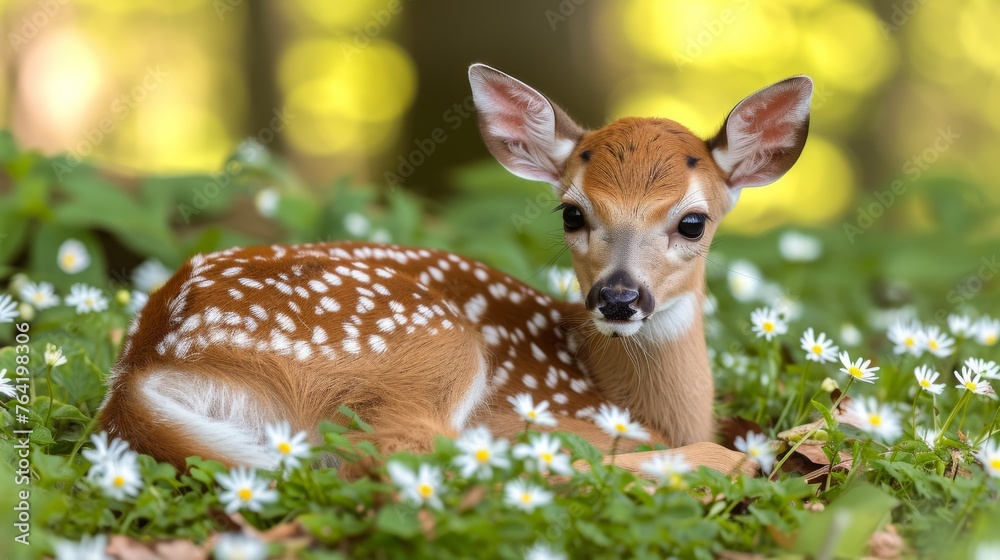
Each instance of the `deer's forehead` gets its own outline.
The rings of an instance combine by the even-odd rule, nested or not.
[[[615,221],[619,218],[661,220],[679,203],[687,204],[693,199],[704,199],[708,207],[714,207],[719,186],[715,180],[716,168],[705,142],[678,123],[664,119],[649,119],[629,118],[616,121],[583,137],[567,170],[571,179],[570,192],[586,199],[583,203],[605,221]]]

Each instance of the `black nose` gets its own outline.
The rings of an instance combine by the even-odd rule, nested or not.
[[[606,304],[629,304],[635,301],[640,297],[637,289],[620,286],[606,287],[600,289],[600,299]]]

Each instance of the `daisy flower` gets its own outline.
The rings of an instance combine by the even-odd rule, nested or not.
[[[936,441],[940,434],[940,431],[930,428],[921,426],[917,428],[917,435],[932,451],[935,447]]]
[[[1000,378],[1000,365],[993,361],[988,361],[975,358],[969,358],[964,362],[971,372],[976,373],[984,377],[991,379],[995,379]]]
[[[20,290],[20,297],[22,301],[29,303],[37,309],[42,310],[50,308],[60,304],[60,298],[54,294],[54,286],[46,282],[35,283],[31,282],[27,282]]]
[[[903,432],[898,414],[885,404],[880,404],[872,397],[867,398],[860,398],[852,400],[848,406],[850,413],[856,415],[860,421],[860,428],[887,442],[891,442],[897,439]]]
[[[563,268],[553,267],[549,270],[548,277],[549,290],[554,293],[563,297],[566,301],[573,302],[577,302],[582,301],[582,294],[580,285],[574,269],[570,268]]]
[[[417,506],[427,505],[439,509],[444,507],[438,495],[442,482],[442,474],[439,469],[427,464],[421,464],[416,472],[397,462],[390,462],[387,466],[387,471],[394,484],[400,489],[402,500]]]
[[[105,550],[108,544],[108,538],[105,534],[95,536],[84,536],[79,542],[75,542],[57,539],[54,544],[55,560],[108,560],[111,558],[105,554]]]
[[[77,283],[72,286],[70,295],[65,298],[65,304],[71,306],[75,306],[77,314],[103,311],[108,308],[108,301],[102,293],[100,289],[81,283]]]
[[[972,370],[967,366],[963,366],[961,374],[957,371],[953,372],[960,384],[955,388],[971,391],[975,394],[982,395],[986,395],[994,392],[988,381],[982,380],[980,374]]]
[[[921,334],[926,349],[932,354],[938,357],[949,357],[954,351],[955,340],[942,331],[938,326],[933,325],[926,328]]]
[[[644,441],[649,439],[649,433],[637,423],[631,421],[630,415],[627,409],[623,410],[614,405],[601,404],[597,413],[594,418],[595,423],[607,434],[616,439],[623,437],[637,440]]]
[[[511,453],[516,458],[528,461],[528,467],[543,473],[550,471],[558,474],[569,475],[573,473],[569,455],[560,451],[561,442],[559,438],[547,433],[531,434],[528,443],[521,443],[514,446]]]
[[[505,503],[527,512],[532,512],[539,506],[545,505],[552,502],[553,494],[537,485],[523,479],[518,478],[506,484],[504,488],[505,499]]]
[[[544,544],[540,543],[536,543],[525,552],[524,556],[525,560],[566,560],[566,555],[560,552],[556,551]]]
[[[68,361],[63,355],[61,347],[57,347],[50,343],[48,343],[44,352],[44,360],[47,366],[48,366],[53,368],[64,364]]]
[[[11,323],[19,316],[19,312],[17,310],[17,305],[9,294],[0,295],[0,323]]]
[[[975,336],[978,343],[985,346],[991,346],[997,343],[1000,338],[1000,319],[992,319],[987,316],[982,316],[976,324],[975,328],[976,334]]]
[[[965,339],[972,338],[975,334],[975,328],[973,323],[968,315],[949,314],[947,318],[948,326],[951,333],[958,338]]]
[[[763,284],[761,272],[757,267],[748,261],[744,260],[739,260],[731,263],[728,268],[727,279],[727,283],[733,296],[737,301],[746,303],[759,297]]]
[[[914,370],[914,375],[920,388],[936,395],[940,395],[945,387],[944,383],[938,384],[934,383],[939,377],[941,373],[931,370],[927,365],[921,365]]]
[[[786,231],[778,239],[779,252],[788,262],[807,262],[814,261],[819,258],[822,253],[822,244],[817,238],[794,231]]]
[[[854,325],[850,323],[845,323],[841,326],[840,335],[841,340],[845,345],[855,346],[861,343],[863,339],[863,336],[860,330]]]
[[[870,367],[871,360],[865,360],[859,357],[853,364],[850,359],[849,355],[846,351],[840,353],[840,360],[844,367],[839,371],[849,374],[856,380],[868,383],[873,383],[879,378],[873,373],[881,369],[878,367]]]
[[[0,371],[0,395],[3,395],[9,398],[16,396],[17,392],[17,388],[15,387],[10,379],[6,377],[7,369],[5,368]]]
[[[810,327],[805,331],[800,340],[801,348],[806,351],[806,359],[812,361],[820,363],[831,362],[836,362],[839,346],[833,345],[832,340],[827,338],[825,333],[820,333],[817,338],[814,334],[814,330]]]
[[[133,287],[138,291],[148,294],[160,288],[169,280],[173,273],[171,269],[167,268],[163,263],[155,259],[148,259],[137,266],[132,272],[132,279]]]
[[[752,330],[758,338],[762,337],[769,341],[776,335],[784,334],[787,330],[787,325],[779,318],[777,313],[772,309],[765,307],[756,309],[751,315]]]
[[[219,494],[220,501],[224,503],[226,512],[231,513],[244,509],[260,512],[264,504],[271,503],[277,500],[278,496],[277,492],[269,487],[268,482],[258,477],[255,470],[240,466],[230,470],[229,473],[221,473],[216,475],[216,480],[224,491]]]
[[[274,188],[266,188],[257,192],[254,197],[254,204],[260,214],[265,217],[271,218],[276,215],[280,201],[280,195]]]
[[[141,489],[143,484],[137,460],[137,454],[131,451],[127,451],[114,460],[106,461],[101,470],[101,474],[97,479],[98,484],[106,495],[114,499],[121,500],[137,496]]]
[[[306,431],[300,431],[293,436],[288,421],[265,426],[265,432],[268,438],[270,453],[275,461],[282,469],[291,470],[298,468],[304,459],[308,457],[311,450],[310,446],[306,441],[307,435]]]
[[[650,460],[646,461],[640,465],[641,470],[646,473],[657,478],[661,484],[674,489],[679,489],[684,487],[683,475],[692,471],[691,467],[681,452],[674,452],[672,453],[663,453],[655,456]]]
[[[506,455],[510,444],[504,439],[494,439],[488,428],[484,426],[478,426],[464,431],[456,441],[456,445],[461,452],[453,461],[459,467],[461,476],[468,478],[475,474],[482,478],[490,478],[493,474],[493,468],[507,469],[510,465],[509,459]]]
[[[747,455],[752,461],[757,463],[765,474],[769,474],[776,458],[772,448],[770,439],[764,435],[751,431],[746,434],[746,437],[738,436],[735,440],[734,445],[737,450]]]
[[[132,315],[135,315],[143,309],[148,302],[149,295],[147,294],[133,289],[127,308],[128,312]]]
[[[57,264],[62,271],[68,274],[76,274],[86,269],[90,264],[90,257],[85,245],[78,240],[70,238],[64,241],[59,248],[57,254]]]
[[[895,354],[904,354],[908,353],[915,356],[919,356],[923,352],[925,348],[922,330],[920,324],[915,322],[910,322],[896,321],[889,329],[887,333],[888,338],[895,346],[893,350]]]
[[[354,237],[359,238],[364,238],[370,230],[371,226],[370,220],[363,215],[356,212],[352,212],[345,215],[343,222],[344,227],[347,232]]]
[[[218,560],[264,560],[267,556],[267,547],[265,543],[259,539],[249,535],[238,533],[226,533],[219,536],[213,548],[214,557]]]
[[[552,427],[556,426],[557,422],[552,413],[548,411],[549,405],[548,401],[542,401],[535,407],[531,394],[523,393],[513,397],[508,396],[507,400],[514,406],[517,413],[521,418],[530,424]]]
[[[1000,445],[994,442],[986,441],[976,453],[975,456],[983,465],[985,472],[992,477],[996,478],[1000,478]]]
[[[103,431],[97,434],[92,434],[90,438],[91,443],[94,445],[94,449],[86,449],[81,452],[82,456],[88,460],[92,465],[88,473],[88,478],[94,480],[99,479],[103,473],[106,466],[121,459],[126,453],[130,452],[128,443],[118,438],[110,439],[107,431]]]

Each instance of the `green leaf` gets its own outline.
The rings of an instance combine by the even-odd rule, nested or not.
[[[400,504],[392,504],[381,509],[376,518],[375,526],[378,531],[406,539],[412,538],[420,533],[420,525],[416,515],[417,509],[411,506]]]
[[[798,552],[815,556],[823,552],[826,557],[859,557],[867,550],[867,543],[872,534],[879,528],[888,522],[890,512],[900,504],[899,500],[866,483],[860,482],[843,494],[823,511],[809,516],[804,521],[798,535],[794,549]]]

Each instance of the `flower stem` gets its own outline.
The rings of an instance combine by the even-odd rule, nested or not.
[[[996,410],[990,423],[986,425],[986,429],[982,433],[976,440],[975,445],[977,447],[984,441],[989,438],[992,434],[997,421],[998,415],[1000,415],[1000,406],[998,406]]]
[[[968,402],[972,393],[966,389],[965,394],[960,399],[955,408],[954,408],[942,427],[935,443],[939,443],[954,420],[959,410],[964,408]]]
[[[796,413],[796,424],[798,419],[803,414],[806,405],[805,394],[806,381],[810,371],[812,361],[807,360],[803,373],[800,380],[799,389],[799,404]]]
[[[611,462],[609,466],[614,467],[615,463],[617,447],[620,439],[620,437],[614,437],[611,452]]]
[[[46,382],[47,382],[50,400],[49,401],[49,405],[43,425],[47,427],[51,418],[51,414],[53,406],[55,401],[54,396],[54,387],[51,378],[51,373],[54,366],[47,366],[46,373]]]
[[[918,400],[923,390],[923,388],[918,385],[918,389],[914,398],[913,402],[911,406],[911,414],[912,432],[915,438],[916,436],[916,408]]]
[[[791,448],[773,468],[771,473],[767,479],[772,480],[776,473],[779,472],[782,466],[794,453],[801,445],[820,429],[823,424],[821,423],[812,428],[798,441]],[[831,414],[834,412],[846,396],[854,381],[853,375],[844,390],[834,403],[831,409]],[[828,426],[832,430],[835,426]]]

